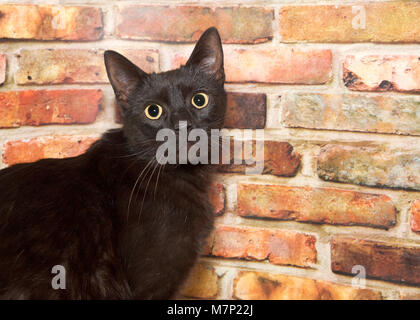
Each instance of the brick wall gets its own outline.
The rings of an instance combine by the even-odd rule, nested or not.
[[[119,126],[112,89],[108,83],[103,63],[103,50],[112,49],[123,53],[148,72],[170,70],[185,61],[203,30],[212,25],[219,27],[224,43],[229,101],[227,128],[264,129],[266,167],[263,174],[251,176],[228,167],[219,177],[211,200],[216,204],[217,228],[209,241],[203,257],[183,290],[183,296],[193,298],[286,299],[406,299],[420,298],[420,95],[420,2],[359,1],[331,0],[319,4],[315,1],[282,0],[204,1],[161,0],[150,6],[148,1],[40,0],[31,5],[1,4],[0,9],[0,145],[2,149],[1,166],[48,157],[65,157],[80,154],[105,130]],[[354,285],[354,274],[362,266],[367,278],[364,287]]]

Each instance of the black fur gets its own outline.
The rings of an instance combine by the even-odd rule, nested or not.
[[[213,169],[208,165],[157,165],[155,153],[159,144],[154,139],[159,128],[175,128],[179,120],[187,120],[190,128],[222,128],[227,99],[224,90],[223,54],[217,29],[210,28],[201,37],[186,65],[177,70],[148,75],[116,52],[106,51],[105,58],[108,74],[123,115],[123,128],[109,131],[85,153],[77,157],[62,159],[46,159],[31,163],[14,165],[0,171],[0,299],[165,299],[173,297],[188,274],[213,226],[213,212],[208,200],[208,190],[212,181]],[[66,289],[52,289],[51,282],[53,276],[51,270],[54,265],[63,265],[66,270]],[[145,118],[144,109],[149,102],[159,103],[165,111],[159,121]],[[207,108],[199,110],[191,106],[191,96],[198,91],[207,93],[210,98]]]

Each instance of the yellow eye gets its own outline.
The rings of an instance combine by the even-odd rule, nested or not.
[[[162,114],[162,108],[160,105],[156,104],[149,104],[145,109],[145,113],[146,117],[152,120],[156,120],[160,118]]]
[[[207,106],[209,98],[205,93],[197,93],[192,97],[192,101],[193,106],[199,109],[201,109]]]

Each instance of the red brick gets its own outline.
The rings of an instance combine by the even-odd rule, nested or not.
[[[253,140],[253,156],[256,157],[256,154],[263,156],[262,160],[259,158],[255,159],[258,163],[263,162],[264,169],[262,173],[280,176],[295,176],[299,167],[301,155],[295,152],[292,145],[287,142],[264,141],[264,152],[255,153],[256,149],[255,142]],[[243,164],[232,164],[220,166],[219,170],[223,172],[236,173],[245,173],[246,168],[252,168],[256,165],[254,164],[247,166],[243,160]],[[246,153],[243,147],[243,152],[242,159],[251,159],[251,155]],[[231,159],[235,158],[234,157],[234,152],[233,147],[234,143],[232,139],[231,144]],[[233,160],[229,163],[233,163]]]
[[[401,293],[400,296],[402,300],[420,300],[420,293]]]
[[[3,153],[3,162],[9,165],[18,163],[33,162],[45,158],[64,158],[77,156],[85,152],[93,142],[97,140],[97,137],[81,136],[45,136],[29,139],[12,141],[6,142]]]
[[[6,78],[6,56],[4,54],[0,54],[0,85],[1,85],[5,82]]]
[[[216,297],[218,293],[219,289],[219,278],[216,273],[215,269],[211,266],[203,263],[199,263],[194,267],[189,276],[181,292],[182,296],[203,299],[212,299]]]
[[[352,268],[357,265],[362,265],[365,269],[367,277],[391,281],[395,281],[413,284],[420,285],[420,247],[413,247],[401,246],[389,243],[364,240],[349,238],[338,238],[332,238],[331,245],[331,268],[333,272],[348,274],[352,274]]]
[[[272,26],[272,22],[274,15],[274,10],[255,7],[237,7],[217,8],[213,9],[208,7],[190,6],[143,6],[135,5],[122,7],[119,10],[117,26],[117,35],[123,38],[158,41],[181,42],[191,42],[196,41],[207,28],[214,26],[218,28],[224,43],[256,43],[265,42],[271,40],[273,35]]]
[[[65,6],[43,5],[23,5],[12,4],[8,5],[0,5],[0,38],[7,39],[23,39],[46,40],[77,40],[81,41],[92,40],[97,40],[103,37],[103,28],[102,13],[101,9],[87,6]]]
[[[393,43],[398,42],[413,43],[420,42],[420,26],[417,19],[420,15],[420,4],[414,1],[399,2],[385,3],[361,3],[357,5],[319,5],[297,6],[286,6],[281,8],[279,20],[280,26],[280,32],[283,42],[295,42],[299,41],[314,42],[331,42],[335,43],[362,42],[374,42]],[[365,13],[365,23],[360,24],[361,10]]]
[[[227,111],[225,117],[224,127],[227,128],[250,129],[262,129],[265,127],[266,119],[266,94],[239,93],[227,93]]]
[[[331,70],[332,54],[330,50],[299,50],[292,48],[281,47],[276,49],[236,49],[224,48],[225,60],[226,81],[241,83],[247,82],[270,83],[295,84],[323,84],[327,82],[331,79]],[[188,55],[181,53],[175,53],[172,65],[175,69],[187,61]]]
[[[325,180],[371,186],[420,190],[420,164],[418,160],[420,156],[420,149],[413,149],[396,147],[387,149],[385,146],[360,143],[358,146],[346,145],[327,145],[321,149],[318,158],[318,167],[317,169],[319,177]]]
[[[209,236],[206,240],[201,251],[201,255],[207,256],[205,255],[211,255],[212,248],[214,240],[214,232],[209,235]]]
[[[218,226],[215,231],[212,245],[211,246],[211,255],[226,258],[236,258],[256,260],[264,260],[268,259],[272,264],[287,265],[292,265],[304,267],[309,267],[316,262],[316,258],[315,237],[307,234],[285,230],[274,230],[250,227],[224,226]]]
[[[31,125],[35,126],[49,124],[72,124],[76,123],[83,124],[91,123],[95,121],[100,105],[102,97],[102,91],[98,89],[89,89],[85,90],[79,89],[74,89],[70,90],[36,90],[18,91],[0,92],[0,127],[16,127],[24,125]]]
[[[210,190],[210,195],[209,193],[210,198],[210,202],[213,206],[215,215],[220,215],[224,213],[225,209],[225,189],[223,184],[215,184]]]
[[[104,50],[72,49],[38,49],[36,50],[21,50],[17,56],[18,67],[15,77],[16,84],[51,84],[74,83],[108,83],[108,78],[106,72],[103,55]],[[157,50],[149,49],[140,50],[134,49],[125,49],[121,50],[115,49],[141,68],[146,72],[158,72],[159,66],[159,54]]]
[[[238,184],[238,201],[237,208],[239,216],[250,217],[257,217],[284,220],[293,220],[307,222],[324,223],[346,225],[361,225],[384,228],[388,228],[394,225],[396,221],[396,210],[389,197],[383,195],[364,193],[332,188],[290,187],[292,186],[267,185]]]
[[[354,287],[321,280],[312,279],[278,274],[247,271],[240,271],[234,281],[234,298],[249,300],[377,300],[382,298],[380,292],[369,289],[362,289]]]
[[[412,92],[420,92],[420,56],[396,55],[366,55],[360,56],[348,55],[343,64],[343,80],[345,85],[351,90],[366,91],[389,91]]]
[[[420,232],[420,199],[419,199],[412,204],[411,209],[411,228],[413,231]]]

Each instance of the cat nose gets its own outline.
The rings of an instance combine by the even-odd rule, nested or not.
[[[177,122],[174,125],[174,129],[177,130],[183,129],[183,130],[187,129],[187,130],[191,129],[192,126],[191,123],[185,120],[181,120]]]

